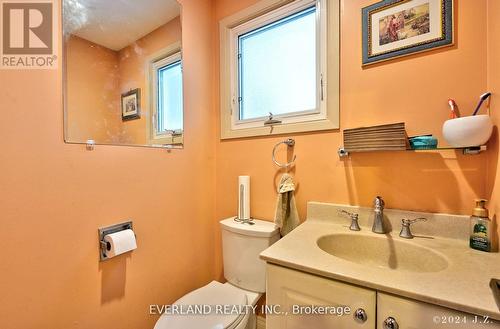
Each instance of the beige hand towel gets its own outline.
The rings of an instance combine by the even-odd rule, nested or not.
[[[285,173],[281,178],[280,183],[278,189],[278,195],[276,211],[274,220],[276,225],[280,228],[281,235],[284,236],[289,233],[295,228],[299,225],[299,218],[296,206],[294,194],[295,187],[292,176]]]

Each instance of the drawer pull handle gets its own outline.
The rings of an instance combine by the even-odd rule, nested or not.
[[[354,313],[354,319],[359,323],[363,323],[367,321],[367,317],[368,318],[365,310],[361,308],[358,308]]]
[[[384,329],[399,329],[399,326],[395,318],[391,317],[388,317],[384,322]]]

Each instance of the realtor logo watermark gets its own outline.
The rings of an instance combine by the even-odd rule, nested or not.
[[[0,0],[1,38],[0,68],[5,69],[53,69],[57,68],[57,16],[55,12],[56,3],[51,0],[27,1]]]

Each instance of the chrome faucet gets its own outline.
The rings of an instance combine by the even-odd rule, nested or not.
[[[374,201],[374,220],[372,228],[372,232],[379,234],[385,234],[386,232],[384,228],[383,221],[383,212],[385,204],[384,200],[379,196],[377,196]]]

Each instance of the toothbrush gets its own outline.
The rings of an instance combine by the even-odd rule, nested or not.
[[[454,119],[460,117],[457,104],[456,104],[455,100],[449,98],[448,103],[450,106],[450,119]]]
[[[491,92],[488,92],[480,96],[480,100],[477,106],[473,114],[474,117],[477,114],[481,107],[484,101],[488,99],[491,96]]]

